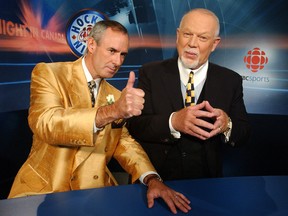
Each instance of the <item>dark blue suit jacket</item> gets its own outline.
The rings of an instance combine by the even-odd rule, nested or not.
[[[134,117],[128,121],[128,127],[130,132],[143,147],[149,156],[152,162],[159,173],[165,180],[210,177],[217,177],[222,176],[222,170],[221,147],[224,139],[223,135],[219,135],[204,141],[198,139],[192,136],[181,134],[181,139],[174,139],[171,135],[168,122],[170,114],[184,107],[181,89],[181,84],[179,72],[177,64],[177,57],[159,62],[148,63],[139,69],[139,78],[138,87],[145,91],[145,102],[142,116]],[[233,121],[233,128],[229,144],[236,146],[247,141],[250,129],[247,115],[243,99],[242,77],[235,72],[226,68],[210,63],[209,62],[207,77],[198,101],[200,104],[203,100],[207,100],[213,107],[223,109]]]

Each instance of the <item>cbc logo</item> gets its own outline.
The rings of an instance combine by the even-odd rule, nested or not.
[[[95,23],[99,22],[100,21],[108,19],[105,15],[95,10],[89,9],[84,9],[75,14],[69,21],[66,28],[66,39],[69,46],[74,54],[78,57],[82,56],[86,50],[87,44],[86,44],[88,36]]]
[[[256,72],[263,69],[264,67],[268,62],[268,58],[265,53],[264,51],[260,50],[260,48],[254,48],[253,50],[249,50],[244,58],[244,63],[245,63],[247,68],[253,72]]]

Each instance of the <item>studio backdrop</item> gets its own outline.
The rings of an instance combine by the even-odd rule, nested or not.
[[[101,20],[108,19],[119,21],[128,29],[131,39],[129,53],[122,67],[116,76],[108,81],[121,90],[126,84],[129,71],[133,70],[137,73],[140,66],[146,62],[165,59],[176,55],[175,43],[176,39],[176,30],[183,14],[191,9],[200,7],[210,9],[219,17],[221,28],[220,36],[222,40],[216,51],[212,54],[210,61],[232,69],[243,76],[244,98],[248,113],[259,114],[288,115],[288,50],[287,25],[288,15],[284,0],[250,0],[230,1],[208,0],[79,0],[11,0],[2,2],[0,9],[0,112],[28,109],[29,105],[29,91],[31,71],[35,65],[40,62],[73,61],[85,52],[87,35],[95,23]]]

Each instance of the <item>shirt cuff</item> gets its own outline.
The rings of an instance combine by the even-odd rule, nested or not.
[[[172,117],[175,112],[174,112],[170,115],[169,120],[169,124],[170,132],[173,137],[177,139],[180,139],[181,137],[181,133],[175,130],[172,125]]]
[[[139,180],[142,184],[146,185],[144,183],[144,179],[147,175],[154,174],[158,175],[160,178],[159,174],[153,171],[150,171],[146,172],[140,176]]]
[[[97,133],[95,132],[103,130],[103,126],[102,128],[98,128],[96,127],[96,123],[94,121],[93,128],[93,133]]]

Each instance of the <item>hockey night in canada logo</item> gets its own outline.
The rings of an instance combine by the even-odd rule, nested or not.
[[[95,10],[89,9],[85,9],[80,11],[70,18],[70,19],[67,25],[66,32],[66,39],[69,46],[73,53],[78,57],[82,56],[85,52],[87,45],[87,38],[91,30],[95,24],[96,23],[103,20],[106,20],[107,18],[105,15]]]

